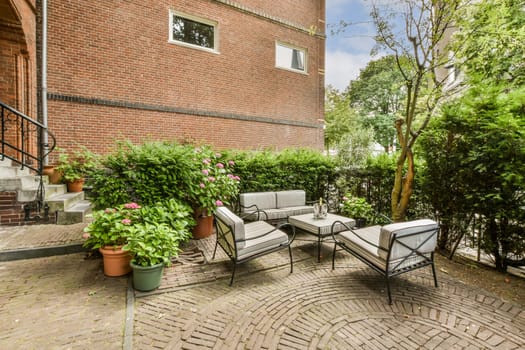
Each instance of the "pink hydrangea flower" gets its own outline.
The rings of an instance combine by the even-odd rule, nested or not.
[[[109,214],[114,213],[114,209],[110,208],[106,208],[104,211],[104,213]]]
[[[235,164],[236,163],[232,160],[229,160],[228,163],[230,166],[234,166]]]
[[[218,206],[223,206],[223,202],[220,200],[216,200],[215,204]]]
[[[220,158],[222,156],[221,153],[216,153],[215,156],[216,158]]]
[[[211,182],[214,182],[216,180],[215,177],[211,176],[209,178],[208,176],[208,180]]]
[[[210,164],[211,160],[209,159],[204,159],[203,162],[203,164],[207,165]]]
[[[203,169],[202,172],[203,174],[207,176],[208,174],[209,176],[209,171],[207,169]]]
[[[82,236],[85,240],[86,239],[90,238],[90,233],[86,232],[84,232]]]
[[[349,199],[345,196],[343,196],[342,199],[343,201],[347,201]]]
[[[125,208],[130,209],[140,209],[141,207],[141,206],[134,202],[130,202],[132,203],[128,203],[124,205]]]
[[[240,177],[238,176],[234,176],[234,179],[238,181],[240,181]]]
[[[222,169],[224,168],[224,164],[220,163],[217,163],[216,166],[217,168]]]
[[[200,183],[199,187],[200,185],[200,188],[205,188],[205,184],[204,183]]]
[[[131,224],[131,220],[127,218],[123,219],[121,222],[123,223],[121,224],[127,225]]]

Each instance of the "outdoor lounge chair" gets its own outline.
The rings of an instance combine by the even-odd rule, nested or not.
[[[241,218],[225,207],[218,207],[214,214],[215,218],[216,232],[216,242],[213,259],[219,244],[233,262],[233,270],[230,282],[230,286],[232,285],[237,265],[245,262],[288,247],[290,261],[290,273],[293,273],[293,262],[291,249],[290,245],[295,237],[295,228],[288,223],[275,227],[264,221],[256,221],[245,224]],[[286,226],[290,227],[292,232],[291,237],[280,229]]]
[[[436,247],[439,225],[434,221],[427,219],[390,224],[383,226],[374,226],[358,229],[353,229],[341,222],[335,222],[332,227],[332,235],[335,242],[332,259],[332,269],[335,269],[335,254],[338,247],[348,252],[384,276],[386,280],[389,305],[392,301],[390,287],[390,278],[397,275],[430,265],[431,264],[435,287],[438,287],[434,262],[434,251]],[[339,224],[345,225],[347,230],[334,234],[334,226]]]

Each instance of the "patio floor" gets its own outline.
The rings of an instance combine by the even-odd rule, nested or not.
[[[165,270],[161,287],[153,292],[141,293],[132,290],[127,277],[111,278],[103,276],[101,259],[85,257],[85,253],[4,262],[0,262],[0,284],[7,287],[0,291],[0,348],[205,349],[522,349],[525,342],[525,307],[500,300],[486,291],[467,286],[438,270],[439,288],[434,288],[430,267],[400,276],[392,282],[393,305],[388,305],[383,278],[347,253],[338,252],[335,271],[331,269],[331,244],[324,243],[321,263],[316,263],[316,245],[300,239],[293,242],[294,272],[290,275],[287,250],[240,265],[233,286],[228,286],[232,266],[221,251],[213,261],[214,237],[198,241],[192,241],[176,263]],[[0,229],[0,241],[9,235]],[[81,234],[76,227],[70,235]]]

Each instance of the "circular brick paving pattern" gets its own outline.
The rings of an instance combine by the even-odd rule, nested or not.
[[[145,295],[137,299],[134,329],[134,347],[142,349],[152,348],[275,349],[494,349],[522,349],[525,342],[525,311],[521,306],[506,303],[483,292],[472,289],[445,276],[439,275],[440,288],[434,288],[430,268],[406,274],[395,279],[392,285],[393,305],[388,305],[383,278],[354,259],[345,257],[338,260],[336,269],[332,270],[328,260],[316,265],[307,259],[298,261],[292,275],[284,264],[273,269],[245,274],[236,279],[233,287],[229,287],[227,276],[212,282],[176,287],[159,294]]]

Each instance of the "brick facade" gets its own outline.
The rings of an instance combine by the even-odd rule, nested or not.
[[[76,0],[65,2],[48,2],[48,111],[49,127],[57,137],[59,146],[68,149],[78,144],[85,145],[95,152],[105,152],[113,146],[115,139],[129,139],[135,142],[151,139],[172,139],[202,141],[220,148],[235,148],[252,149],[264,147],[282,148],[296,146],[323,147],[322,121],[324,113],[324,0],[286,0],[275,2],[256,0],[239,0],[89,1]],[[178,45],[168,42],[170,9],[218,23],[218,52],[214,53]],[[277,40],[307,50],[307,75],[275,68],[275,47]]]
[[[59,147],[70,149],[83,145],[98,153],[107,152],[118,138],[138,142],[154,139],[206,142],[220,148],[256,149],[266,147],[280,149],[285,147],[306,146],[323,149],[324,86],[325,0],[286,0],[275,2],[260,0],[239,0],[89,1],[73,0],[68,2],[48,1],[48,120],[50,130],[56,135]],[[41,52],[41,0],[0,0],[0,100],[41,122],[40,100]],[[218,26],[218,51],[213,53],[174,44],[168,41],[170,9],[216,22]],[[307,50],[307,73],[303,74],[275,67],[275,47],[277,41]]]

